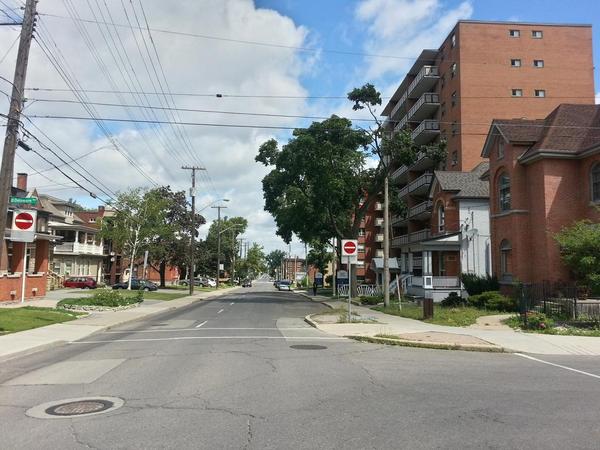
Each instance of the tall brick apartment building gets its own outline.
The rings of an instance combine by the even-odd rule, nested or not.
[[[431,187],[436,169],[470,172],[483,161],[481,153],[492,120],[498,117],[536,119],[544,118],[561,103],[594,104],[594,91],[592,49],[592,29],[590,25],[544,24],[505,22],[459,21],[438,49],[424,49],[383,110],[386,128],[391,131],[405,129],[411,131],[414,142],[420,146],[446,140],[448,153],[445,167],[436,167],[436,163],[422,152],[411,166],[397,167],[390,179],[401,188],[400,195],[408,207],[407,215],[391,217],[392,230],[391,255],[411,262],[402,267],[403,271],[419,276],[432,275],[430,265],[423,267],[423,261],[429,257],[423,243],[431,238],[433,207]]]

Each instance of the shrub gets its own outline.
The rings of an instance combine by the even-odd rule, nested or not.
[[[461,277],[462,282],[470,296],[474,295],[478,295],[485,292],[492,291],[496,291],[500,288],[498,280],[495,276],[490,276],[488,275],[484,277],[473,274],[463,274]]]
[[[468,304],[474,307],[482,309],[484,308],[494,310],[505,312],[517,311],[517,304],[515,299],[501,295],[498,291],[488,291],[477,295],[470,296],[468,300]]]
[[[383,302],[383,295],[376,295],[374,296],[360,296],[359,300],[361,304],[372,305],[376,305],[379,303]]]
[[[132,295],[124,295],[119,290],[99,289],[92,296],[81,298],[69,299],[65,299],[58,302],[57,306],[71,305],[92,306],[115,307],[130,305],[135,303],[139,303],[143,301],[143,291],[137,291]]]
[[[445,299],[441,301],[441,306],[446,307],[451,307],[464,306],[467,304],[466,300],[461,297],[455,292],[451,292]]]
[[[545,330],[553,327],[554,323],[552,319],[548,318],[545,314],[537,312],[531,311],[527,313],[527,323],[522,327],[526,329],[537,330]]]

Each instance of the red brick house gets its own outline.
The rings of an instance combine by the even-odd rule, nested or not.
[[[48,275],[48,266],[50,241],[56,238],[48,232],[48,222],[49,214],[37,207],[29,207],[37,211],[37,218],[35,238],[33,243],[15,242],[10,239],[10,230],[5,230],[1,245],[4,246],[0,263],[0,301],[15,301],[21,299],[23,269],[26,275],[24,297],[29,298],[46,295]],[[19,173],[17,177],[17,187],[11,188],[11,196],[22,197],[38,197],[36,192],[27,192],[27,174]],[[12,224],[12,215],[15,208],[9,204],[8,213],[8,223]]]
[[[558,246],[553,238],[553,234],[581,219],[600,221],[600,213],[597,208],[600,204],[600,105],[561,104],[543,120],[512,119],[514,120],[493,120],[481,155],[490,159],[490,169],[486,177],[489,181],[493,271],[503,283],[508,284],[516,280],[527,283],[535,283],[545,281],[568,281],[572,277],[562,262]]]

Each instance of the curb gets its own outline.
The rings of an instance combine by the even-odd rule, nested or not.
[[[231,288],[231,290],[217,291],[209,297],[200,298],[194,298],[191,302],[181,305],[176,305],[167,307],[159,311],[154,311],[143,316],[124,320],[114,323],[92,331],[84,336],[83,335],[80,339],[88,337],[124,324],[148,319],[155,316],[191,306],[202,301],[212,300],[214,298],[220,297],[237,288]],[[55,340],[0,357],[0,363],[2,363],[17,358],[30,355],[41,351],[50,349],[61,346],[69,342],[64,340]],[[19,333],[11,333],[11,335],[15,335]],[[121,310],[123,311],[127,311],[131,309]]]
[[[306,317],[305,315],[304,321],[308,324],[316,329],[318,329],[318,327],[317,323],[312,320],[311,315],[307,315]]]
[[[329,299],[323,300],[315,300],[315,297],[311,296],[308,295],[302,292],[293,292],[308,299],[312,301],[313,302],[322,304],[325,306],[329,307],[330,309],[334,309],[331,305],[326,302],[330,301]]]
[[[443,350],[454,350],[491,353],[513,353],[512,351],[503,347],[472,344],[461,344],[451,343],[404,340],[387,338],[372,337],[368,336],[351,335],[344,337],[362,342],[363,342],[410,347],[419,348],[425,348]]]

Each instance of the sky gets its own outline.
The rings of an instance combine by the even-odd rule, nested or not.
[[[310,124],[310,119],[234,114],[230,112],[325,117],[335,113],[358,119],[365,115],[353,112],[344,95],[353,88],[371,82],[385,95],[391,95],[422,48],[437,48],[459,19],[593,23],[594,62],[600,61],[600,3],[596,0],[446,0],[142,0],[104,0],[39,0],[40,16],[29,62],[24,126],[33,136],[28,141],[43,157],[18,149],[15,170],[30,173],[29,187],[64,199],[72,198],[90,208],[102,203],[88,194],[107,200],[132,187],[169,184],[174,190],[190,189],[190,173],[180,167],[194,165],[206,168],[198,173],[196,204],[209,223],[199,230],[204,237],[217,212],[210,205],[225,204],[223,215],[247,217],[249,226],[244,238],[264,246],[266,251],[289,248],[275,233],[274,219],[264,210],[261,181],[268,169],[253,160],[261,143],[273,137],[283,144],[290,138],[289,128]],[[0,27],[0,76],[12,81],[16,56],[17,27]],[[0,23],[19,13],[20,0],[1,0]],[[0,78],[0,112],[8,111],[9,84]],[[124,120],[97,122],[66,118],[91,116]],[[304,244],[292,242],[291,255],[304,256]],[[600,77],[595,72],[597,103],[600,103]],[[74,185],[73,179],[84,186],[89,193]],[[59,157],[66,161],[77,160],[64,167]],[[69,88],[85,91],[76,96]],[[187,125],[159,124],[155,122],[173,122]],[[123,107],[134,104],[152,108]],[[50,164],[60,165],[65,175]],[[176,111],[172,108],[204,111]]]

